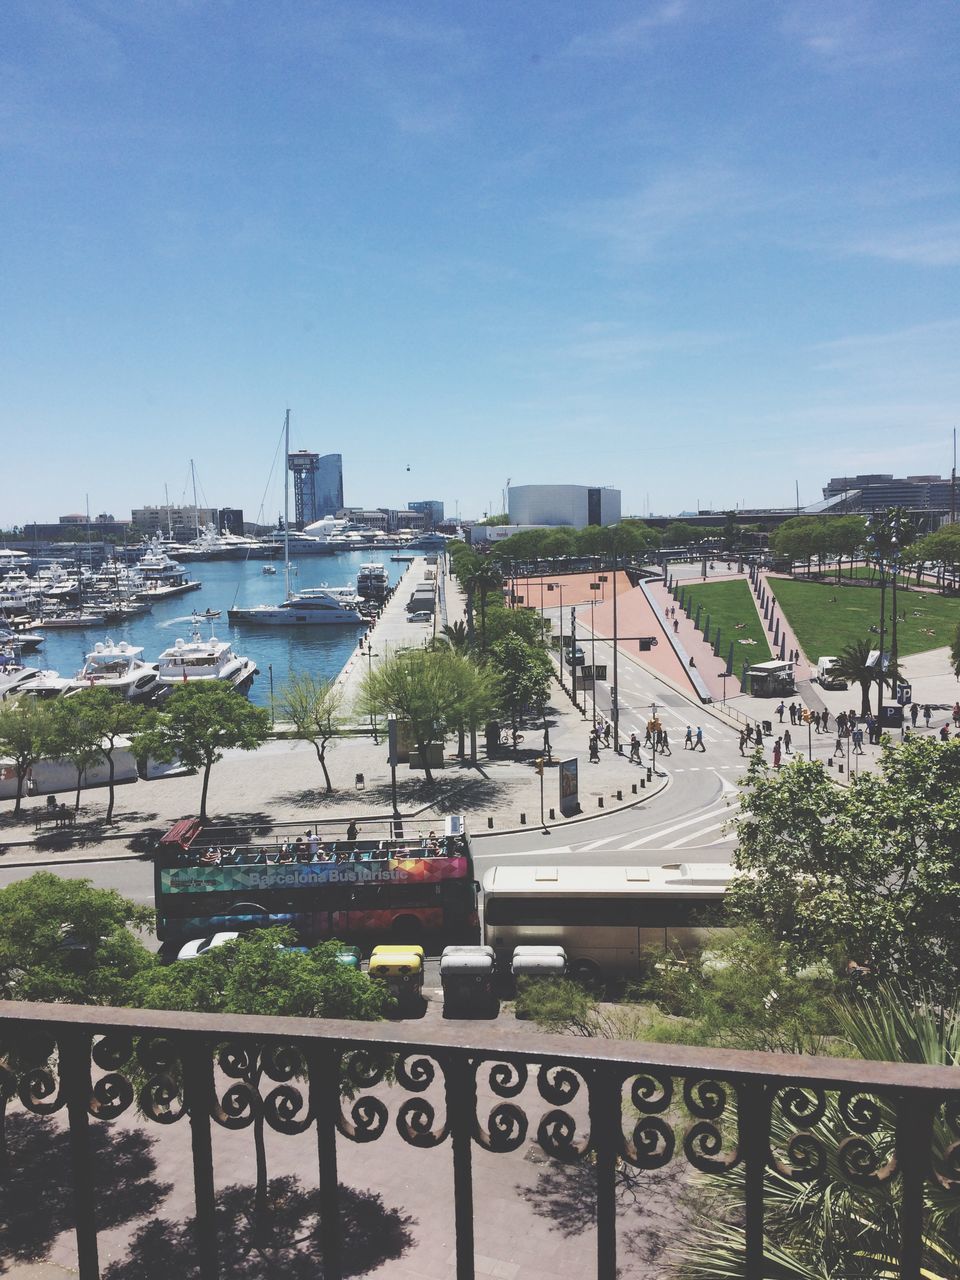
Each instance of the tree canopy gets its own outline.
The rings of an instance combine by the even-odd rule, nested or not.
[[[20,814],[25,782],[32,766],[50,754],[53,742],[53,723],[50,706],[32,697],[23,697],[0,702],[0,756],[11,761],[16,772],[17,784],[14,813]]]
[[[446,729],[458,725],[460,681],[457,677],[457,664],[469,661],[445,646],[436,646],[428,649],[401,650],[387,658],[363,678],[357,702],[357,710],[362,715],[375,714],[385,719],[391,714],[409,724],[428,783],[433,781],[427,750],[431,744],[442,741]]]
[[[339,714],[342,700],[340,688],[333,682],[308,673],[293,673],[281,692],[279,702],[281,714],[292,723],[297,737],[313,746],[325,779],[325,788],[328,795],[332,793],[333,788],[326,760],[327,745],[336,738],[340,728]]]
[[[940,992],[954,991],[960,979],[960,742],[914,738],[882,750],[878,772],[860,774],[857,782],[844,790],[831,783],[822,765],[799,760],[776,772],[754,758],[741,799],[736,866],[742,872],[729,892],[729,902],[744,916],[762,922],[777,937],[794,944],[802,958],[813,962],[830,956],[839,963],[856,962],[877,979],[895,979],[906,984],[927,985]]]
[[[64,1002],[84,1004],[127,1004],[131,981],[155,964],[155,958],[131,930],[152,925],[153,911],[136,905],[114,891],[94,888],[87,879],[69,880],[47,872],[39,872],[0,890],[0,985],[4,998],[46,1002]]]
[[[156,713],[134,740],[134,748],[139,755],[148,755],[163,761],[178,759],[188,767],[202,771],[203,779],[199,817],[206,820],[206,804],[211,769],[228,749],[254,750],[266,740],[270,729],[269,713],[257,707],[219,681],[205,681],[186,685],[174,691],[160,713]]]

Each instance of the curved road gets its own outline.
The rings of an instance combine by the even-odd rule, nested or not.
[[[740,756],[736,731],[705,713],[628,657],[621,656],[619,666],[622,741],[628,745],[631,731],[642,737],[653,704],[668,734],[673,754],[662,760],[658,755],[657,768],[669,778],[668,788],[645,804],[565,826],[544,834],[534,827],[519,834],[476,837],[473,845],[478,877],[498,862],[519,860],[543,864],[588,862],[645,865],[684,861],[729,862],[735,841],[724,829],[736,810],[737,783],[747,763]],[[89,878],[100,887],[115,888],[137,902],[153,904],[152,867],[147,863],[132,861],[62,865],[56,872],[68,878]],[[683,750],[686,725],[703,727],[706,752]],[[610,712],[610,685],[600,682],[595,693],[598,712]],[[612,644],[596,640],[596,661],[612,670]],[[0,887],[32,874],[32,868],[0,870]],[[641,748],[643,763],[650,764],[649,749]],[[594,702],[588,691],[588,711]]]

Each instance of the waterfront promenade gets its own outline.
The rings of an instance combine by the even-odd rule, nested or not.
[[[364,674],[399,648],[425,643],[434,632],[434,622],[408,623],[404,604],[426,565],[415,562],[367,635],[371,649],[357,647],[339,677],[347,732],[328,745],[327,760],[334,791],[327,796],[313,745],[279,735],[254,752],[230,751],[212,771],[208,806],[211,821],[262,833],[291,824],[331,824],[334,831],[350,822],[389,817],[392,810],[391,773],[383,724],[374,739],[372,724],[359,720],[352,710]],[[77,825],[72,831],[34,830],[35,815],[47,808],[45,796],[24,799],[21,819],[14,821],[9,801],[0,812],[0,864],[73,858],[97,858],[144,851],[148,840],[182,817],[197,814],[201,780],[193,774],[132,783],[118,787],[114,828],[105,826],[106,788],[83,790]],[[421,772],[401,763],[397,770],[397,803],[401,814],[440,824],[447,814],[464,814],[472,834],[539,828],[541,783],[534,761],[543,754],[543,723],[522,725],[523,739],[516,753],[505,745],[489,755],[481,734],[476,766],[456,757],[457,737],[447,738],[443,769],[436,770],[434,786],[427,785]],[[589,724],[555,681],[545,719],[550,737],[552,761],[543,776],[544,815],[551,829],[648,799],[667,779],[646,781],[646,769],[604,747],[598,764],[588,763]],[[560,814],[557,760],[578,760],[581,814],[567,820]],[[449,579],[443,588],[450,620],[462,615],[462,598]],[[71,805],[72,795],[57,797]]]

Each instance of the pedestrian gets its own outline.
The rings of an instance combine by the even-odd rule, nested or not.
[[[797,707],[792,701],[789,707],[790,724],[796,726]]]
[[[912,727],[916,729],[916,726],[919,714],[919,706],[914,701],[910,707],[910,715]]]
[[[684,750],[693,749],[693,735],[691,727],[687,725],[684,741]]]
[[[779,704],[776,708],[776,711],[779,719],[779,723],[783,723],[783,718],[786,708],[785,703],[781,700]]]
[[[674,618],[673,627],[675,635],[678,634],[679,628],[679,620],[675,619]]]
[[[814,712],[813,719],[814,731],[819,735],[821,731],[821,716],[819,712]]]
[[[646,722],[645,731],[645,736],[644,745],[648,746],[652,746],[654,741],[655,723],[652,717]]]
[[[739,749],[741,756],[745,755],[744,748],[748,741],[746,730],[741,730],[739,737]]]
[[[612,731],[610,722],[606,722],[604,726],[603,735],[604,743],[606,747],[610,748],[611,733]]]
[[[846,731],[846,713],[841,711],[836,718],[836,722],[838,737],[842,737]]]
[[[923,708],[923,716],[925,723],[925,728],[929,729],[932,714],[932,710],[929,704],[925,704]]]
[[[696,732],[696,736],[693,748],[695,750],[699,748],[701,751],[705,753],[705,748],[702,728],[698,726]]]
[[[359,829],[355,820],[351,820],[348,825],[346,831],[346,839],[349,841],[357,841]]]
[[[777,737],[772,749],[772,755],[774,768],[779,769],[781,765],[781,739]]]
[[[960,700],[953,705],[952,718],[954,726],[960,728]]]
[[[792,754],[791,746],[792,738],[789,729],[785,729],[784,733],[782,737],[783,745],[786,754]]]
[[[838,732],[835,747],[831,758],[839,755],[843,757],[845,750],[841,733],[840,733],[838,725]]]
[[[636,732],[630,734],[630,748],[629,759],[640,764],[640,742]]]
[[[551,756],[551,744],[550,740],[549,729],[545,727],[543,735],[543,750],[545,757],[549,760]]]
[[[661,745],[660,749],[662,754],[666,756],[672,756],[672,750],[670,746],[667,729],[663,728],[662,732]]]
[[[825,708],[821,715],[821,722],[822,730],[825,734],[828,729],[829,713]]]
[[[941,727],[939,736],[941,741],[945,742],[949,741],[949,729],[946,723]]]
[[[599,762],[599,740],[596,732],[591,732],[589,739],[589,762]]]

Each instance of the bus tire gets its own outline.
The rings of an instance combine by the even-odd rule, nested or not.
[[[420,944],[423,933],[422,923],[415,917],[404,915],[394,919],[391,926],[391,936],[398,941],[410,942],[412,944]]]
[[[601,995],[605,985],[601,969],[597,963],[588,959],[580,959],[572,963],[570,972],[573,979],[594,994]]]

